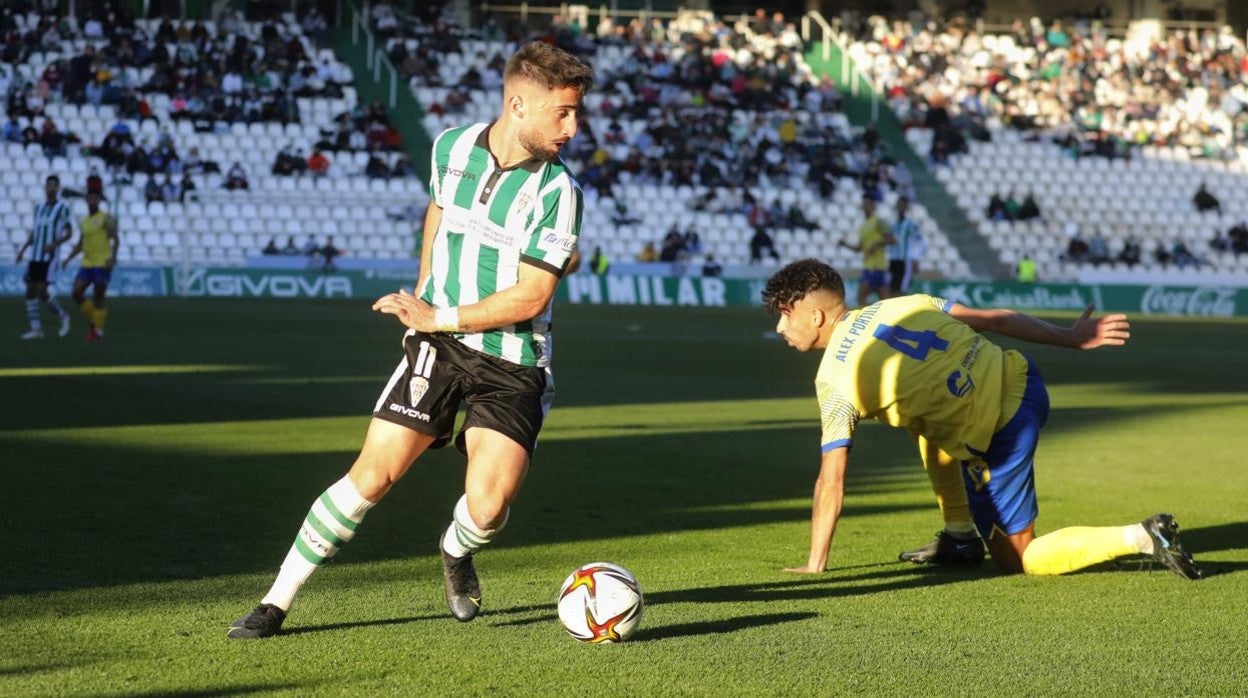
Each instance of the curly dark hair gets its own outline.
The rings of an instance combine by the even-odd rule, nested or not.
[[[570,87],[575,88],[583,95],[592,89],[594,80],[592,68],[581,59],[550,44],[539,41],[535,41],[521,48],[513,54],[506,64],[504,75],[505,81],[521,78],[550,90]]]
[[[794,304],[810,293],[820,289],[828,291],[843,299],[845,294],[843,281],[840,275],[833,267],[819,260],[809,258],[790,263],[782,268],[769,278],[761,295],[763,305],[772,313],[782,313],[792,308]]]

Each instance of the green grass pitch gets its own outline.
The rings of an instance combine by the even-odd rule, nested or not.
[[[557,399],[507,532],[478,558],[487,609],[473,624],[456,624],[445,612],[434,542],[462,488],[462,458],[450,450],[427,455],[367,519],[354,540],[306,586],[281,637],[259,642],[226,641],[226,624],[259,601],[313,499],[350,466],[377,395],[399,356],[399,327],[361,302],[117,300],[105,343],[82,342],[80,316],[70,338],[20,343],[21,301],[9,298],[0,325],[0,533],[0,695],[230,695],[273,692],[297,694],[544,695],[580,693],[624,695],[1244,695],[1248,689],[1248,323],[1136,318],[1129,347],[1095,352],[1031,348],[1050,385],[1054,408],[1038,455],[1039,533],[1068,525],[1118,525],[1170,510],[1184,526],[1184,541],[1211,575],[1199,583],[1130,562],[1060,578],[1001,578],[989,564],[970,572],[929,571],[896,562],[897,551],[927,541],[941,523],[912,446],[903,432],[865,425],[851,459],[846,511],[825,575],[790,577],[779,570],[805,558],[810,497],[819,457],[813,377],[818,359],[764,336],[773,322],[761,311],[557,307]],[[581,646],[558,627],[552,602],[563,577],[579,565],[601,559],[630,567],[646,591],[645,619],[633,640],[620,646]]]

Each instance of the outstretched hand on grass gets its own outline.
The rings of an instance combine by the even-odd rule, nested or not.
[[[1125,314],[1117,313],[1098,318],[1090,317],[1095,309],[1094,304],[1089,304],[1081,316],[1069,329],[1076,346],[1081,349],[1093,349],[1104,346],[1123,346],[1130,336],[1130,325]]]
[[[435,312],[433,307],[404,289],[400,289],[397,293],[389,294],[380,298],[373,304],[372,309],[378,312],[394,315],[401,323],[410,328],[422,332],[435,332]]]

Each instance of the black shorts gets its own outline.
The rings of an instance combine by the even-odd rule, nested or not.
[[[460,402],[467,402],[467,416],[455,441],[460,451],[465,453],[464,432],[471,427],[487,428],[507,436],[532,453],[550,400],[546,369],[522,366],[475,350],[444,334],[431,334],[409,331],[403,340],[405,355],[396,368],[375,406],[373,416],[434,437],[433,449],[450,443]]]
[[[28,263],[25,280],[28,284],[33,283],[47,283],[51,261],[32,261]]]
[[[890,279],[890,288],[896,294],[908,292],[911,280],[911,267],[905,260],[891,260],[889,263]]]

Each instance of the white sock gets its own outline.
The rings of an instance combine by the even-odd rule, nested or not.
[[[952,538],[963,540],[972,540],[981,538],[974,524],[967,522],[955,522],[953,523],[946,523],[944,530]]]
[[[1154,551],[1154,546],[1153,541],[1141,523],[1128,525],[1123,527],[1124,539],[1127,544],[1138,548],[1141,553],[1151,555]]]
[[[39,314],[39,307],[37,299],[27,299],[25,303],[26,312],[31,330],[38,332],[42,331],[41,321]]]
[[[46,305],[51,309],[58,318],[64,318],[66,315],[66,311],[60,306],[55,297],[49,294],[47,301],[45,301]]]
[[[301,527],[294,543],[290,549],[270,590],[262,599],[262,603],[275,605],[288,612],[297,593],[313,572],[353,537],[355,530],[366,514],[375,504],[361,496],[349,477],[345,476],[325,491],[313,504]]]
[[[473,553],[486,544],[505,527],[509,516],[509,510],[504,516],[503,522],[494,529],[486,530],[480,529],[473,521],[468,510],[466,493],[460,499],[454,508],[452,521],[445,533],[442,540],[442,549],[448,554],[454,557],[463,557]]]

